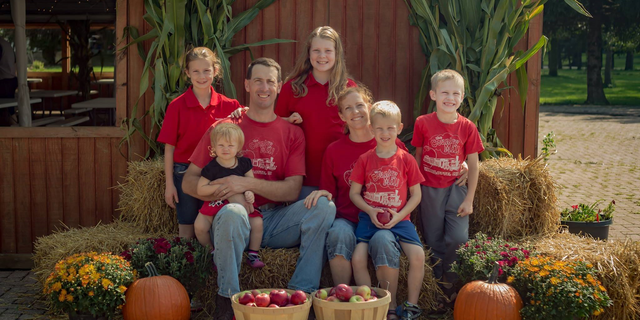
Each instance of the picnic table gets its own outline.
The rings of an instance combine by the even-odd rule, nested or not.
[[[116,98],[97,98],[95,99],[88,100],[81,102],[75,103],[71,105],[71,109],[89,109],[92,111],[94,124],[95,124],[95,109],[108,109],[109,121],[109,126],[114,124],[113,120],[116,107]]]
[[[108,79],[104,78],[106,79],[101,79],[92,81],[91,84],[94,84],[98,86],[98,91],[101,96],[102,94],[102,88],[103,86],[107,86],[109,88],[115,84],[115,80],[113,79]],[[113,95],[113,91],[112,89],[110,95]]]
[[[18,103],[16,99],[8,98],[4,98],[6,99],[0,99],[0,109],[2,108],[17,107]],[[42,99],[38,98],[31,98],[29,101],[30,104],[33,104],[42,102]]]
[[[32,90],[28,95],[32,98],[40,98],[51,101],[52,108],[48,110],[50,111],[49,114],[50,116],[54,105],[54,101],[56,98],[60,98],[59,110],[62,114],[63,103],[62,102],[62,98],[66,96],[70,96],[79,94],[77,90]],[[43,118],[46,108],[45,102],[43,102],[42,113]]]

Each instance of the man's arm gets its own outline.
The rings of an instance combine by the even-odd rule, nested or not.
[[[201,176],[202,168],[199,167],[192,163],[191,163],[187,169],[184,175],[182,183],[183,192],[191,196],[199,199],[205,201],[212,201],[218,199],[212,195],[206,196],[202,196],[198,195],[197,190],[198,182]]]
[[[279,181],[269,181],[250,177],[230,176],[212,181],[212,184],[221,184],[213,195],[214,199],[224,200],[235,194],[241,194],[247,191],[251,191],[265,198],[278,202],[285,202],[297,200],[302,185],[303,177],[299,176],[291,176]],[[185,173],[184,182],[187,178]]]

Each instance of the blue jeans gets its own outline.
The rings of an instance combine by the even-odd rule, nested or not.
[[[189,164],[185,163],[174,163],[173,176],[174,184],[177,190],[178,197],[179,201],[176,205],[177,218],[180,225],[193,225],[198,214],[199,210],[202,206],[204,202],[183,192],[182,187],[182,181]]]
[[[320,198],[316,206],[310,209],[305,209],[303,201],[299,201],[287,206],[281,206],[262,212],[264,229],[262,246],[273,248],[289,248],[299,246],[300,253],[294,273],[288,285],[289,289],[300,290],[310,293],[319,287],[325,252],[325,243],[327,232],[331,226],[335,217],[335,204],[324,198]],[[228,297],[240,291],[238,276],[243,256],[243,252],[249,243],[250,227],[246,211],[241,205],[232,203],[225,206],[220,210],[214,219],[210,233],[215,247],[214,261],[218,270],[217,282],[219,287],[218,295]]]
[[[326,247],[329,261],[333,259],[338,255],[343,256],[347,261],[351,261],[352,255],[356,245],[356,235],[355,237],[356,224],[346,219],[336,218],[327,234]],[[398,269],[401,250],[400,244],[398,243],[394,234],[388,230],[379,230],[369,241],[368,251],[374,263],[376,270],[380,266],[385,266]]]

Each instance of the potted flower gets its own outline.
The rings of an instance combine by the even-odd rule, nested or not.
[[[605,200],[599,200],[590,205],[582,203],[572,206],[571,209],[567,208],[561,212],[561,224],[568,226],[569,233],[580,234],[587,234],[597,239],[606,240],[608,237],[609,228],[613,221],[613,216],[615,200],[613,200],[603,209],[599,209],[598,206]]]
[[[599,316],[606,308],[613,304],[606,289],[597,278],[597,269],[591,264],[582,260],[562,261],[546,256],[536,256],[519,262],[513,270],[513,276],[508,277],[507,283],[509,283],[518,289],[524,301],[525,305],[521,312],[523,319],[541,320],[552,319],[584,319],[594,316]]]
[[[127,250],[120,254],[127,260],[130,261],[132,266],[142,278],[151,276],[145,266],[150,261],[157,269],[158,274],[171,276],[176,279],[185,287],[191,299],[206,282],[211,273],[212,267],[212,261],[211,254],[195,239],[188,239],[177,237],[171,239],[161,238],[151,238],[140,240],[133,245]]]
[[[107,317],[111,318],[123,305],[125,301],[125,292],[127,288],[135,279],[135,272],[127,261],[119,256],[108,253],[99,254],[95,252],[90,252],[73,255],[58,262],[55,266],[54,270],[45,281],[43,292],[47,297],[54,309],[68,313],[71,320],[88,319],[103,319]]]

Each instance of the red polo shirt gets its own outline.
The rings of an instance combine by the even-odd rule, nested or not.
[[[217,121],[225,118],[238,108],[242,107],[237,100],[228,98],[225,96],[216,92],[211,87],[211,97],[209,105],[203,108],[190,87],[186,92],[175,99],[168,106],[161,130],[158,137],[157,141],[163,143],[175,146],[174,157],[174,163],[189,163],[189,158],[203,135],[212,124]]]
[[[303,120],[300,126],[304,132],[306,144],[305,155],[306,170],[307,174],[303,184],[306,186],[319,186],[320,182],[320,175],[324,153],[329,144],[339,139],[344,133],[344,123],[340,118],[338,112],[338,108],[335,104],[327,105],[326,101],[328,97],[329,83],[319,84],[310,72],[305,83],[308,89],[307,95],[295,99],[290,80],[285,83],[278,97],[275,111],[278,116],[284,117],[288,117],[295,112],[299,113]],[[353,80],[349,79],[346,87],[353,87],[357,85]]]

